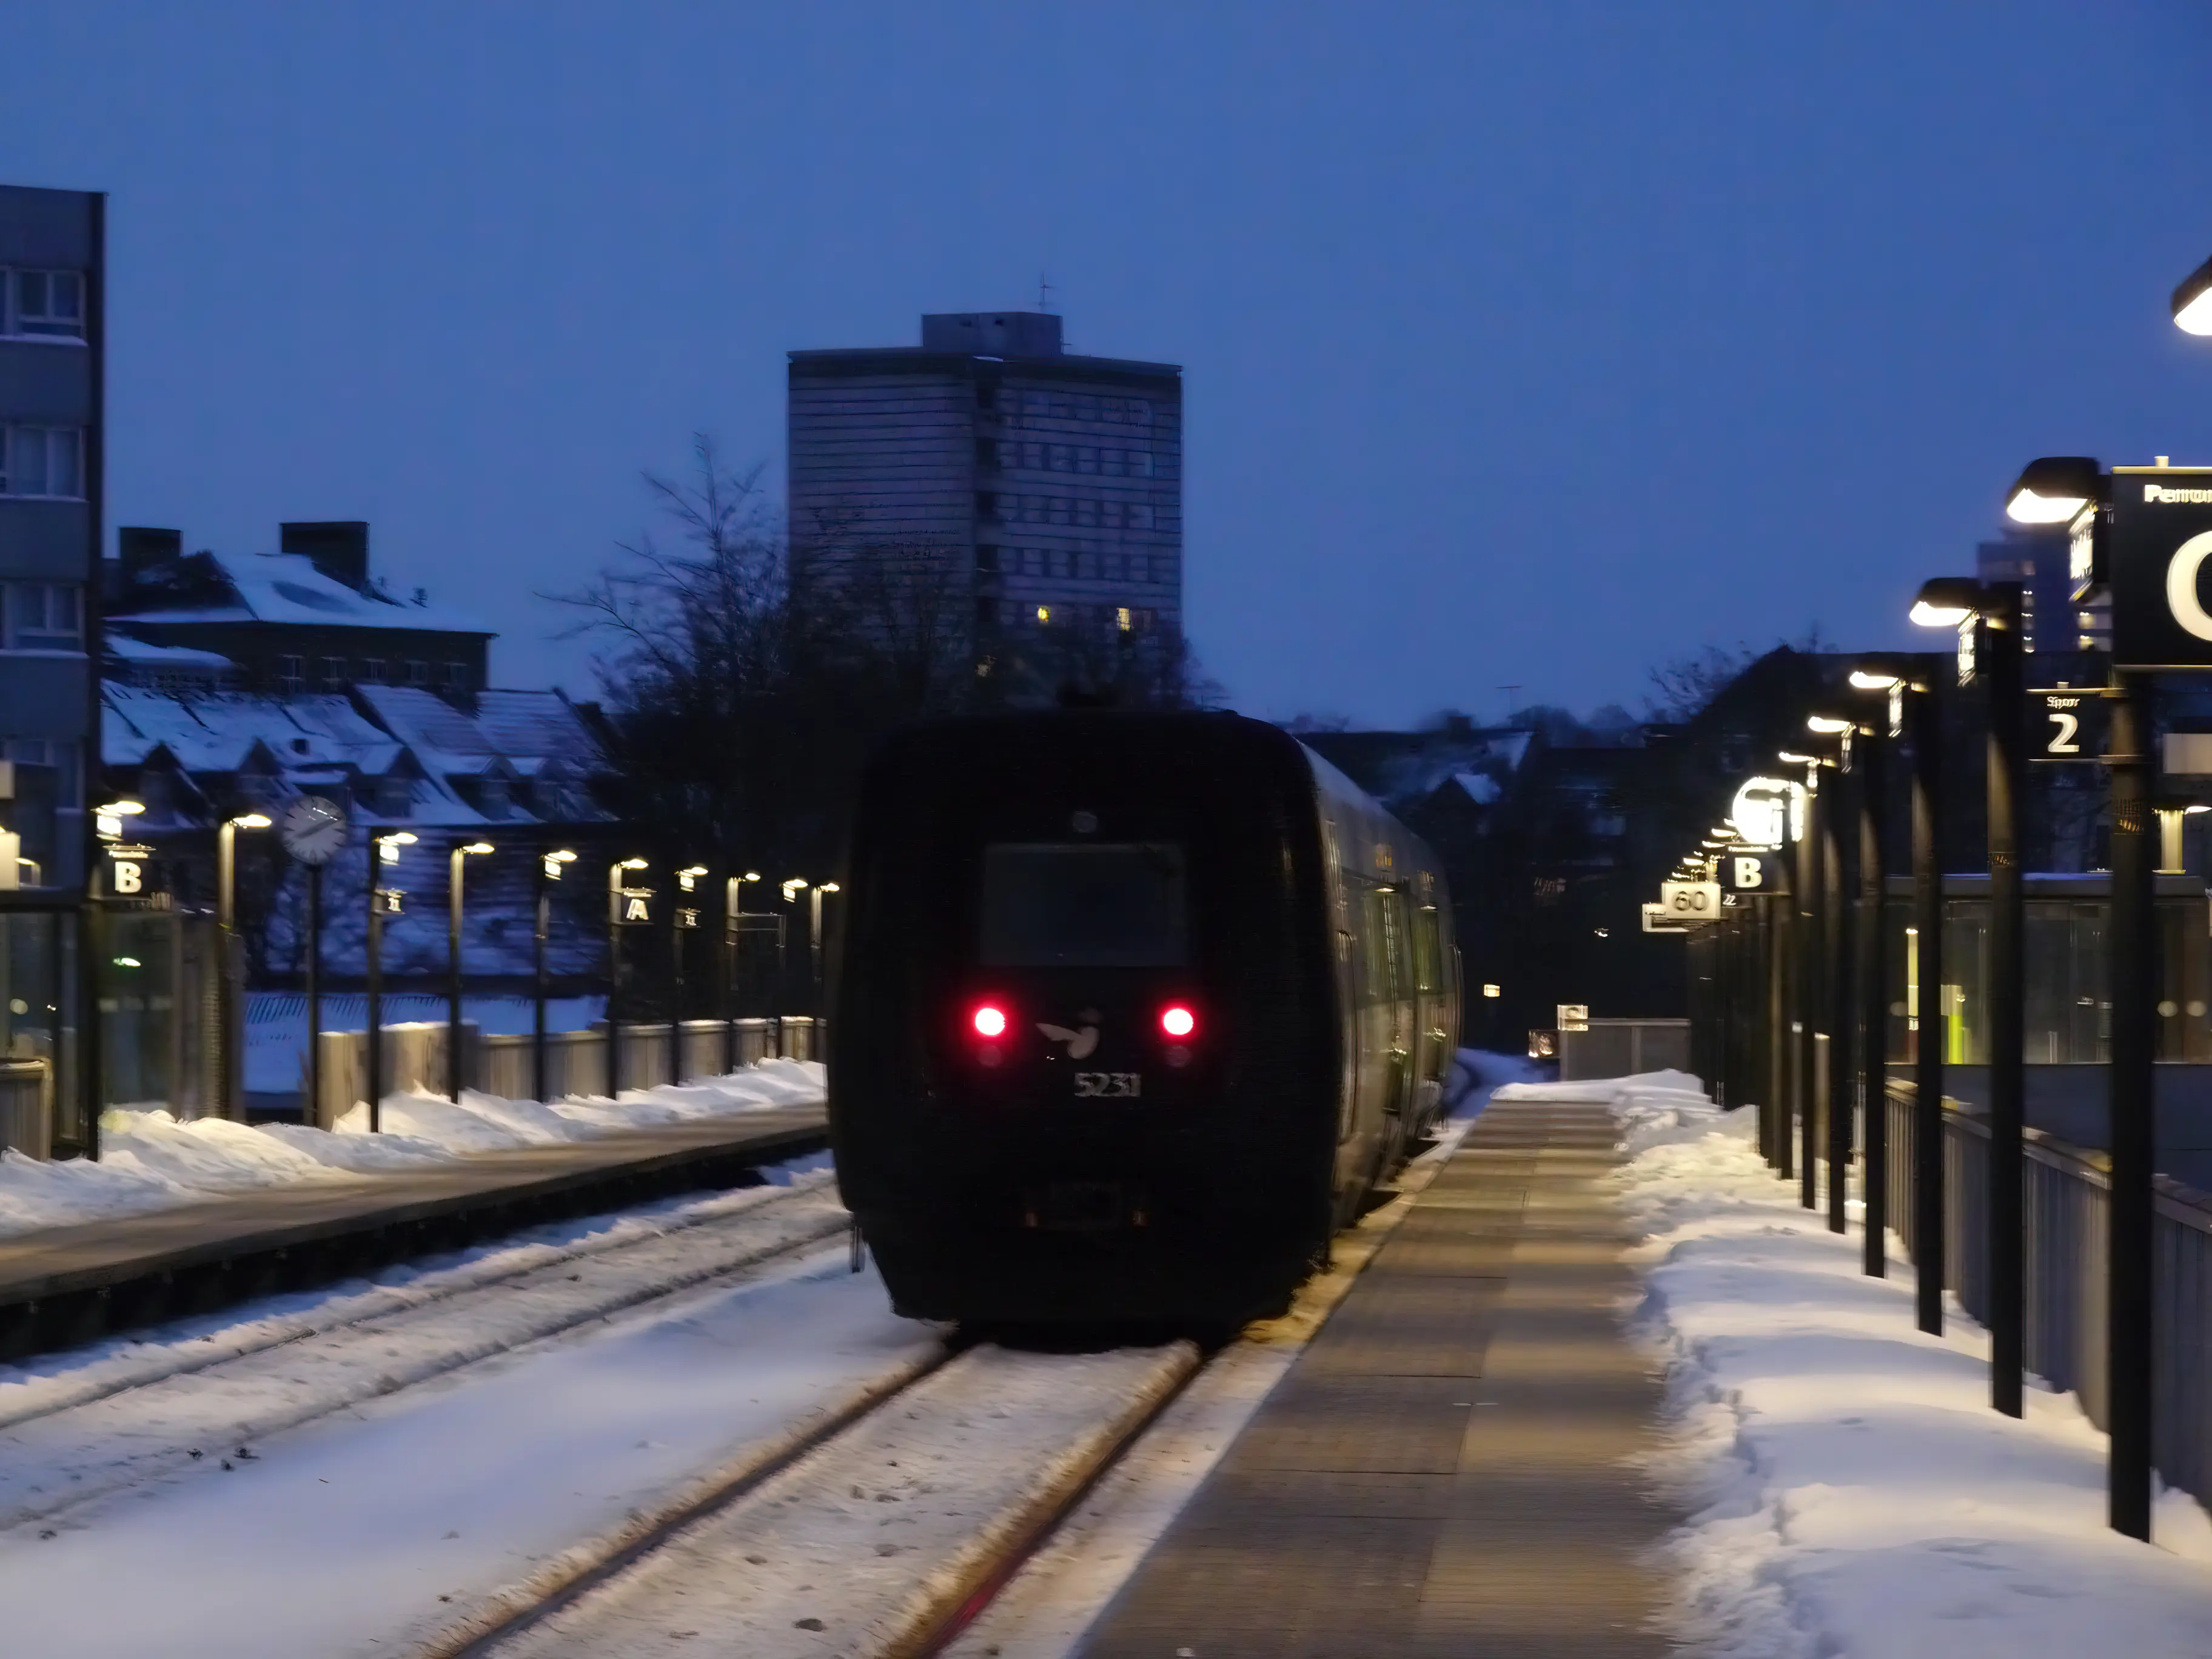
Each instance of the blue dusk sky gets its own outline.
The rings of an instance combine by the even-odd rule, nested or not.
[[[592,693],[591,668],[539,592],[574,587],[648,521],[639,470],[680,468],[695,430],[781,475],[785,351],[915,341],[920,313],[1032,304],[1046,274],[1074,349],[1186,365],[1188,622],[1200,657],[1249,713],[1405,722],[1450,705],[1493,717],[1505,701],[1641,704],[1650,665],[1700,647],[1803,634],[1866,647],[1908,643],[1900,614],[1923,575],[1966,568],[2021,462],[2045,452],[2212,461],[2212,349],[2170,326],[2167,290],[2212,249],[2212,11],[2196,0],[1996,4],[1164,3],[114,3],[11,6],[0,62],[0,179],[111,191],[110,522],[180,526],[190,546],[270,550],[283,518],[368,518],[379,568],[499,627],[495,679]]]

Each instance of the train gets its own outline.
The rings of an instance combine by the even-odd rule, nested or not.
[[[1326,761],[1279,727],[1227,713],[1067,709],[934,719],[894,732],[865,769],[849,848],[842,926],[833,945],[827,1046],[830,1130],[840,1191],[900,1313],[973,1325],[1155,1322],[1212,1329],[1275,1315],[1436,1128],[1460,1028],[1461,980],[1449,893],[1437,861],[1418,837]]]

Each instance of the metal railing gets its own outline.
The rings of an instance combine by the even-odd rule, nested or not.
[[[43,1161],[50,1156],[53,1107],[53,1079],[52,1065],[44,1058],[0,1060],[0,1146]]]
[[[2078,1149],[2032,1128],[2025,1131],[2025,1364],[2057,1388],[2077,1393],[2092,1423],[2106,1428],[2106,1254],[2110,1161],[2104,1153]],[[2212,1197],[2162,1176],[2156,1177],[2154,1227],[2154,1464],[2163,1480],[2212,1508]],[[1985,1308],[1986,1269],[1984,1215],[1989,1134],[1984,1120],[1947,1099],[1944,1111],[1945,1282],[1967,1311],[1981,1318]],[[1911,1085],[1893,1079],[1887,1095],[1889,1216],[1912,1250]]]
[[[807,1016],[793,1018],[685,1022],[682,1032],[684,1079],[710,1077],[727,1072],[732,1046],[738,1067],[768,1058],[814,1059],[821,1022]],[[465,1086],[506,1098],[531,1099],[536,1095],[534,1037],[531,1035],[483,1035],[471,1023],[463,1024],[463,1076]],[[447,1088],[447,1024],[434,1021],[392,1024],[384,1026],[383,1075],[387,1093],[418,1091],[441,1095]],[[367,1032],[361,1030],[325,1030],[321,1035],[321,1092],[307,1121],[326,1129],[364,1098],[367,1085]],[[607,1095],[605,1030],[603,1025],[588,1030],[547,1034],[547,1094],[550,1099]],[[670,1028],[664,1023],[624,1023],[621,1029],[619,1055],[623,1089],[647,1089],[668,1083]],[[8,1123],[7,1073],[0,1069],[0,1135]]]
[[[1568,1081],[1621,1077],[1667,1069],[1688,1069],[1691,1055],[1691,1022],[1682,1018],[1592,1018],[1584,1030],[1560,1030],[1558,1042],[1560,1080]]]

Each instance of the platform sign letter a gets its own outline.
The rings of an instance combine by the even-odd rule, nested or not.
[[[1738,890],[1748,890],[1759,889],[1762,884],[1761,861],[1756,857],[1738,855],[1733,859],[1735,872],[1734,887]]]
[[[647,901],[643,895],[632,894],[623,896],[623,921],[628,922],[649,922]]]

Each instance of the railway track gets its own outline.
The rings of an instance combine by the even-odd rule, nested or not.
[[[203,1338],[132,1347],[89,1364],[0,1387],[0,1531],[46,1524],[118,1492],[222,1468],[232,1457],[253,1457],[252,1443],[683,1291],[746,1277],[841,1235],[848,1223],[826,1171],[784,1188],[755,1188],[693,1206],[672,1216],[621,1219],[604,1234],[564,1244],[525,1244],[396,1286],[380,1286]]]
[[[489,1598],[414,1651],[413,1659],[546,1659],[741,1652],[751,1659],[816,1659],[825,1653],[873,1659],[920,1659],[945,1650],[1191,1385],[1221,1362],[1184,1340],[1161,1346],[1079,1354],[1024,1352],[986,1345],[919,1362],[854,1396],[805,1428],[752,1449],[603,1538],[574,1547],[529,1578]],[[1435,1154],[1409,1175],[1407,1194],[1371,1215],[1340,1244],[1339,1267],[1310,1285],[1285,1319],[1251,1329],[1220,1358],[1250,1359],[1255,1345],[1292,1350],[1317,1328],[1443,1159]]]

